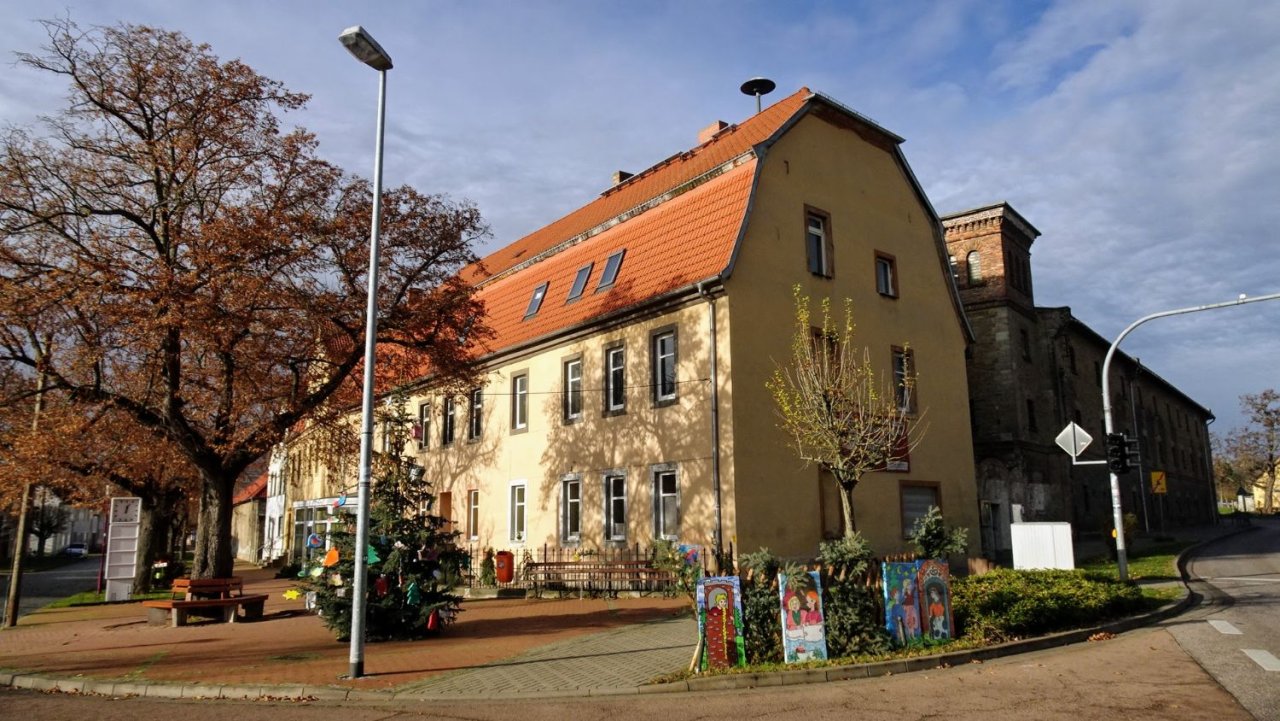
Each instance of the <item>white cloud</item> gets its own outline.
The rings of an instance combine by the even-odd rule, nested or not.
[[[595,198],[617,168],[637,171],[693,144],[697,131],[716,118],[738,122],[755,106],[736,89],[748,76],[765,75],[779,82],[775,100],[803,85],[825,92],[908,139],[904,150],[941,213],[1008,199],[1045,234],[1034,248],[1035,283],[1040,304],[1072,306],[1078,317],[1108,337],[1145,312],[1279,290],[1280,140],[1273,128],[1279,115],[1280,5],[1264,2],[1207,3],[1176,0],[1052,3],[1043,9],[1019,0],[879,3],[652,2],[618,6],[594,3],[386,2],[353,9],[295,0],[193,4],[148,0],[63,0],[81,23],[143,22],[181,31],[314,98],[309,108],[288,118],[317,132],[323,153],[353,172],[367,174],[372,164],[375,76],[346,55],[335,39],[342,27],[361,22],[396,59],[390,78],[386,180],[475,200],[494,229],[494,244],[508,242]],[[1146,327],[1123,346],[1234,426],[1236,395],[1278,385],[1271,360],[1280,357],[1280,309],[1261,304]],[[24,123],[59,106],[62,90],[19,68],[0,73],[0,120]],[[33,50],[44,37],[29,1],[0,0],[4,51]]]

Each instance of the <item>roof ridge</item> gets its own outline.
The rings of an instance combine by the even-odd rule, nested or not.
[[[750,149],[707,171],[670,188],[662,193],[600,223],[577,235],[560,242],[535,255],[528,258],[515,265],[487,277],[475,283],[475,287],[479,288],[518,272],[618,225],[681,195],[690,190],[735,168],[756,156],[754,149]]]
[[[672,155],[622,182],[583,205],[486,255],[463,271],[463,277],[478,285],[518,267],[526,267],[529,262],[580,241],[584,235],[689,182],[730,159],[735,158],[767,139],[793,116],[813,94],[809,88],[803,87],[744,120],[728,127],[700,144]]]

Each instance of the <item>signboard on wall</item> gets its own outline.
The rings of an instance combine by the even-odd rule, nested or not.
[[[132,591],[132,584],[135,574],[142,500],[136,497],[117,497],[111,499],[109,529],[106,550],[105,572],[107,601],[128,601]]]

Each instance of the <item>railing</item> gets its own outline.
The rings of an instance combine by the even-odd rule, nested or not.
[[[504,550],[512,553],[514,560],[512,580],[505,583],[494,581],[499,588],[533,589],[541,579],[534,570],[541,567],[558,566],[566,569],[575,565],[581,568],[577,575],[569,576],[572,581],[603,581],[608,570],[629,567],[651,568],[656,548],[637,543],[633,545],[595,549],[547,544],[532,547],[504,548],[468,545],[469,564],[464,573],[464,579],[468,586],[480,586],[482,566],[486,551],[497,553]],[[696,562],[703,566],[704,574],[713,576],[716,571],[714,551],[712,547],[683,545],[682,549],[695,554]],[[671,587],[669,577],[662,577],[662,583],[647,583],[651,590],[665,591]],[[730,543],[725,554],[726,559],[733,559],[733,547]],[[600,579],[593,578],[592,573],[602,574]]]

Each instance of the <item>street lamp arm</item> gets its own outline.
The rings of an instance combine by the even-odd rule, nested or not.
[[[1121,341],[1139,326],[1149,321],[1159,318],[1264,301],[1280,299],[1280,292],[1261,296],[1249,297],[1242,296],[1237,299],[1230,301],[1158,312],[1140,318],[1131,323],[1118,335],[1109,348],[1104,360],[1102,371],[1102,387],[1105,428],[1108,433],[1112,432],[1111,409],[1109,387],[1109,367]]]
[[[1102,402],[1103,406],[1105,434],[1111,435],[1114,431],[1111,401],[1109,373],[1111,362],[1122,340],[1139,326],[1149,321],[1159,318],[1258,302],[1280,299],[1280,292],[1252,297],[1241,296],[1235,300],[1205,305],[1158,312],[1142,317],[1128,325],[1113,341],[1105,356],[1101,372]],[[1111,472],[1110,478],[1117,557],[1118,573],[1121,580],[1128,580],[1127,557],[1118,474]]]

